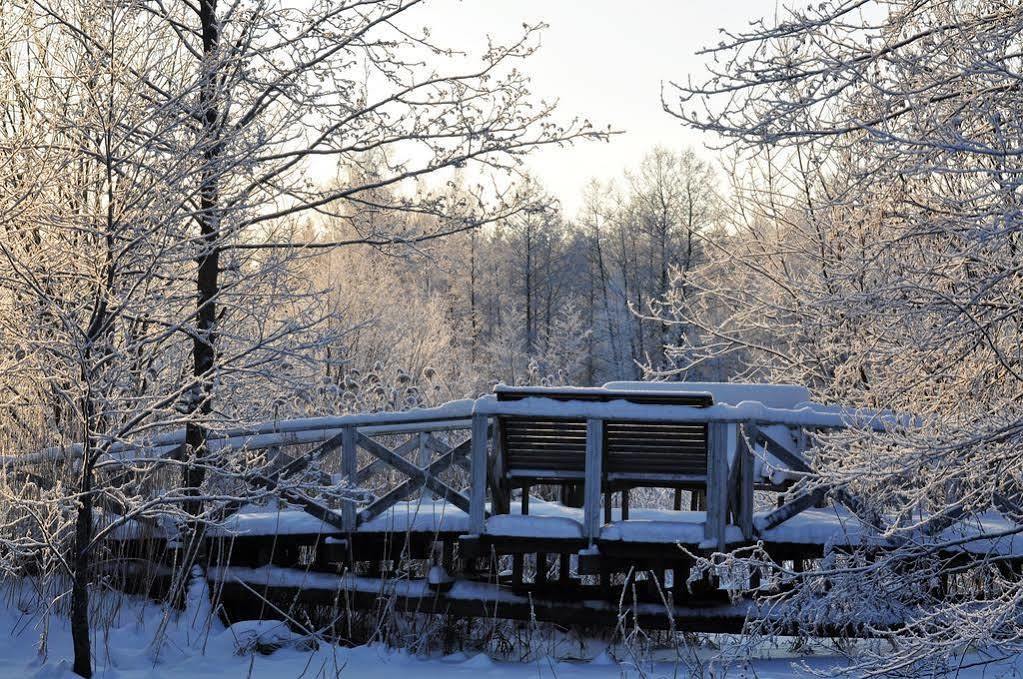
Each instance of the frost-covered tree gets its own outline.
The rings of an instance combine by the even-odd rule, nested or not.
[[[756,22],[749,31],[724,36],[705,81],[675,86],[666,103],[687,124],[716,134],[752,164],[739,164],[735,228],[699,281],[704,302],[698,309],[676,305],[675,320],[701,328],[700,337],[681,350],[696,362],[731,356],[747,374],[807,382],[821,395],[853,403],[911,411],[921,417],[921,427],[899,435],[849,437],[823,444],[815,461],[821,487],[840,499],[839,489],[866,501],[864,519],[875,527],[889,549],[827,560],[811,575],[797,577],[795,618],[809,632],[821,611],[846,611],[850,624],[863,624],[873,615],[895,615],[909,623],[891,635],[896,650],[878,657],[867,655],[853,671],[913,672],[955,664],[955,650],[971,644],[1018,652],[1021,575],[1005,563],[982,557],[952,566],[942,558],[947,544],[963,537],[951,525],[958,521],[976,524],[988,511],[1019,521],[1021,412],[1020,192],[1020,77],[1023,13],[1016,5],[997,2],[868,2],[834,1],[786,10],[776,22]]]
[[[459,167],[514,172],[522,155],[539,146],[601,135],[582,120],[559,125],[549,120],[554,105],[535,101],[517,64],[535,49],[539,27],[526,27],[519,41],[491,45],[474,59],[431,42],[424,0],[292,3],[263,1],[172,3],[47,0],[3,4],[4,54],[0,96],[7,106],[3,135],[4,261],[0,267],[5,347],[12,372],[5,372],[5,418],[23,428],[42,427],[46,433],[10,439],[18,446],[80,442],[68,463],[76,469],[77,528],[70,574],[77,673],[90,674],[86,588],[94,533],[91,504],[119,486],[92,487],[110,445],[176,423],[187,431],[179,489],[164,496],[200,522],[211,509],[211,495],[237,469],[205,445],[210,429],[254,416],[253,383],[275,384],[287,392],[303,382],[295,367],[314,359],[326,318],[301,301],[316,291],[294,276],[295,253],[354,244],[414,243],[477,227],[488,219],[489,205],[453,206],[439,186]],[[318,238],[299,242],[304,217],[348,219],[355,209],[377,211],[380,219],[354,225],[357,233],[341,242]],[[391,220],[395,212],[432,216],[435,220]]]

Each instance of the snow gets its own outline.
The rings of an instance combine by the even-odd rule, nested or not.
[[[512,416],[557,417],[579,419],[591,418],[622,421],[722,422],[731,423],[746,422],[782,424],[792,427],[831,428],[846,428],[852,426],[860,426],[882,431],[891,426],[904,426],[915,421],[910,417],[884,412],[819,407],[813,404],[790,408],[772,408],[758,401],[747,400],[734,404],[722,403],[707,407],[683,406],[633,403],[622,400],[604,402],[560,401],[539,397],[528,397],[515,401],[498,401],[493,396],[476,400],[474,414]]]
[[[861,544],[868,534],[857,517],[845,510],[837,507],[825,509],[807,509],[777,526],[761,532],[761,538],[765,541],[797,544],[844,545]],[[754,525],[761,525],[768,512],[757,512],[754,518]]]
[[[676,543],[704,548],[704,511],[682,511],[632,506],[627,522],[622,520],[620,508],[612,509],[612,521],[601,528],[599,541],[668,544]],[[880,542],[881,538],[860,523],[857,517],[839,506],[805,510],[777,526],[760,532],[759,538],[768,542],[847,546],[861,544],[868,539]],[[529,515],[522,516],[520,502],[510,503],[511,514],[490,516],[486,524],[486,534],[505,537],[578,540],[583,538],[583,510],[531,497]],[[359,526],[358,533],[388,532],[469,533],[469,519],[465,512],[442,500],[423,500],[399,503],[379,516]],[[209,529],[210,536],[283,535],[340,535],[338,529],[298,509],[271,510],[249,505],[229,518],[223,525]],[[994,511],[948,528],[933,540],[959,541],[963,550],[981,554],[1023,554],[1023,530]],[[726,544],[737,544],[743,541],[740,529],[730,524],[726,529]],[[759,529],[769,512],[755,512],[754,523]],[[124,527],[126,537],[133,537],[138,529],[129,524]]]
[[[469,516],[457,507],[442,500],[425,500],[397,503],[379,516],[359,526],[358,532],[428,532],[467,533],[469,529]]]
[[[433,586],[454,582],[454,579],[442,566],[434,565],[430,567],[427,578],[428,583]]]
[[[715,644],[681,650],[700,659],[707,674],[689,674],[673,648],[654,649],[639,659],[620,645],[609,646],[602,640],[550,635],[534,642],[527,654],[516,648],[512,654],[528,658],[523,661],[511,661],[469,648],[456,653],[419,656],[380,644],[351,647],[333,645],[276,621],[240,621],[227,628],[210,614],[209,606],[192,600],[190,589],[190,607],[183,613],[168,616],[161,644],[153,641],[164,620],[165,610],[151,601],[105,594],[99,610],[115,611],[109,628],[94,637],[96,679],[224,679],[243,676],[255,679],[286,679],[340,677],[371,677],[375,679],[478,679],[482,677],[517,679],[630,679],[642,677],[755,676],[764,679],[789,679],[806,675],[806,669],[824,672],[841,668],[846,661],[821,649],[810,655],[803,651],[788,651],[784,640],[758,648],[754,655],[734,657],[732,666],[726,665],[723,657],[736,655],[735,637],[714,636]],[[52,616],[44,623],[27,586],[19,590],[6,588],[0,599],[0,678],[73,679],[71,639],[66,619]],[[997,666],[969,668],[957,675],[963,679],[978,679],[983,676],[1017,676],[1023,663],[1017,656]],[[46,656],[40,657],[37,644],[45,625],[47,637]],[[193,591],[205,593],[207,588],[198,585]],[[963,657],[966,662],[978,656],[971,653]]]
[[[376,679],[475,679],[482,676],[516,679],[606,679],[627,677],[676,675],[676,663],[669,660],[647,662],[640,673],[635,665],[615,662],[605,650],[607,644],[593,643],[584,658],[578,659],[579,643],[551,643],[553,654],[541,652],[527,662],[506,662],[475,651],[418,657],[407,651],[377,644],[348,648],[323,642],[311,643],[308,635],[294,632],[278,621],[243,621],[224,629],[221,622],[187,614],[172,617],[162,644],[154,645],[153,636],[161,624],[163,609],[152,603],[126,597],[108,633],[101,633],[94,643],[96,679],[226,679],[245,676],[254,679],[286,679],[338,677],[372,677]],[[72,646],[66,619],[51,618],[47,626],[47,656],[39,657],[37,647],[43,624],[32,610],[25,614],[13,606],[0,608],[0,678],[77,679],[71,671]],[[31,604],[23,597],[16,602],[27,609]]]
[[[704,540],[704,512],[677,511],[652,508],[635,507],[630,510],[629,519],[622,522],[620,508],[612,509],[612,522],[601,527],[599,539],[604,541],[699,544]],[[529,516],[521,516],[520,503],[512,503],[510,514],[493,516],[488,519],[485,529],[488,535],[511,537],[526,537],[556,539],[582,539],[583,512],[581,508],[566,507],[558,503],[546,502],[537,498],[531,498]],[[730,527],[727,538],[729,542],[742,541],[741,532],[735,527]]]
[[[604,388],[614,390],[635,390],[680,393],[710,393],[716,403],[737,404],[744,401],[758,401],[769,407],[791,409],[810,401],[811,397],[809,390],[802,386],[789,384],[727,383],[715,382],[662,382],[614,381],[603,384]]]
[[[257,506],[247,505],[220,525],[209,530],[208,534],[212,536],[251,536],[272,534],[287,535],[307,534],[318,535],[341,534],[339,529],[299,509],[287,508],[278,510]],[[468,532],[468,515],[460,509],[444,501],[423,500],[421,501],[399,502],[380,515],[360,525],[357,532]]]
[[[545,539],[579,539],[583,538],[581,522],[572,518],[553,516],[522,516],[509,514],[492,516],[486,523],[486,533],[493,536]]]

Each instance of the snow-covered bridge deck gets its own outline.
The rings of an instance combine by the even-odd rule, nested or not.
[[[705,550],[716,546],[704,537],[705,511],[677,510],[649,507],[633,508],[627,521],[621,518],[621,508],[614,507],[609,522],[602,525],[596,541],[598,545],[612,542],[675,545],[694,550]],[[872,528],[864,525],[854,514],[838,506],[805,510],[777,526],[756,531],[754,539],[769,544],[802,545],[824,548],[849,548],[885,543]],[[583,542],[583,510],[534,497],[529,501],[529,515],[521,514],[521,501],[511,502],[509,514],[494,515],[486,520],[486,534],[493,539],[518,538],[537,540]],[[208,536],[224,539],[257,538],[269,536],[302,536],[307,539],[328,538],[341,541],[348,534],[298,508],[246,507],[209,531]],[[469,532],[469,515],[446,501],[420,500],[400,503],[355,529],[357,534],[405,534],[460,536]],[[976,554],[1023,557],[1023,534],[1018,533],[1016,524],[992,511],[980,517],[955,524],[930,539],[942,542],[958,541],[963,550]],[[749,543],[737,526],[728,526],[725,543],[730,547]],[[754,512],[754,525],[763,522],[772,512]]]

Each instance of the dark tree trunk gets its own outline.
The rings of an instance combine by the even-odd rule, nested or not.
[[[196,329],[193,338],[193,378],[196,385],[189,407],[192,416],[186,426],[186,442],[192,459],[203,457],[206,451],[206,430],[204,421],[212,411],[212,383],[217,350],[216,315],[216,300],[219,290],[220,221],[219,216],[219,170],[217,160],[221,154],[220,113],[217,104],[217,74],[214,62],[219,40],[219,26],[216,14],[216,0],[199,0],[200,18],[205,63],[201,92],[203,131],[203,169],[201,174],[199,224],[201,239],[197,262],[197,294]],[[185,465],[183,483],[187,493],[197,496],[206,474],[201,467]],[[194,517],[202,512],[202,503],[198,498],[185,504],[185,511]]]
[[[78,675],[88,678],[92,676],[91,653],[91,644],[89,631],[89,546],[92,536],[93,518],[92,481],[92,457],[91,446],[87,443],[87,449],[85,453],[79,487],[81,499],[76,518],[74,548],[72,561],[71,628],[74,655],[73,670]]]
[[[91,390],[98,376],[89,365],[96,350],[109,357],[110,348],[101,341],[111,332],[114,319],[108,305],[108,294],[115,288],[115,218],[114,173],[111,155],[105,156],[106,194],[107,203],[104,241],[105,245],[104,272],[101,284],[95,292],[93,308],[85,334],[80,380],[88,387],[80,406],[84,421],[83,451],[79,484],[79,505],[76,517],[71,572],[72,583],[70,620],[74,656],[73,672],[88,679],[92,674],[89,616],[90,545],[93,533],[93,468],[98,455],[95,433],[105,430],[105,415],[97,407],[96,394]],[[109,150],[112,146],[111,131],[107,129],[105,149]],[[105,362],[101,356],[100,365]]]

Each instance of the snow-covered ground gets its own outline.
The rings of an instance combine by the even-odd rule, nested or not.
[[[461,653],[423,657],[379,644],[351,648],[309,641],[276,622],[243,622],[226,629],[210,616],[202,596],[193,596],[188,612],[164,621],[164,610],[155,603],[121,596],[102,602],[107,611],[116,610],[112,624],[94,639],[96,677],[103,679],[231,679],[238,677],[273,679],[307,679],[331,677],[370,677],[384,679],[446,679],[494,677],[517,679],[595,679],[616,678],[755,677],[759,679],[786,679],[841,668],[844,661],[838,656],[821,653],[805,655],[788,651],[789,643],[784,641],[757,653],[757,657],[725,664],[717,658],[720,651],[705,647],[687,657],[695,658],[700,669],[676,659],[677,650],[654,651],[638,662],[624,646],[608,649],[604,641],[545,643],[541,651],[520,662],[493,659],[482,653]],[[71,639],[66,619],[51,615],[45,631],[46,653],[40,655],[40,641],[44,625],[29,596],[4,588],[0,603],[0,678],[71,679]],[[964,678],[1023,676],[1023,661],[980,669],[971,669],[957,675]],[[265,654],[255,649],[259,644],[281,648]],[[162,644],[152,642],[165,621]]]

